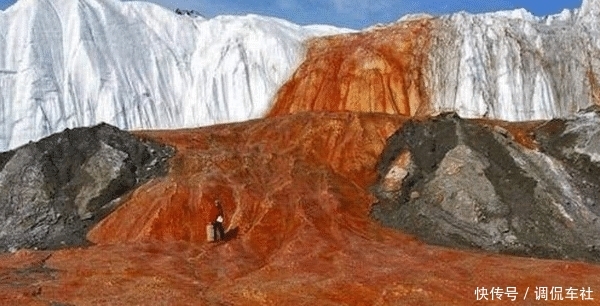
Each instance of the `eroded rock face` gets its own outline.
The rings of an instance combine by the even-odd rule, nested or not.
[[[598,137],[600,116],[593,110],[588,110],[569,120],[555,120],[542,124],[535,129],[535,138],[541,150],[529,149],[514,141],[506,129],[488,126],[464,120],[451,113],[425,121],[413,121],[408,123],[389,139],[387,148],[383,151],[378,168],[380,179],[374,190],[380,201],[374,208],[372,215],[386,225],[407,231],[430,243],[463,248],[479,248],[494,252],[549,258],[570,258],[600,261],[600,226],[597,202],[600,197],[600,169],[596,158],[600,152],[593,140]],[[391,188],[386,178],[394,168],[395,160],[407,152],[412,155],[415,167],[407,173],[397,188]],[[410,196],[416,192],[420,197]]]
[[[94,127],[67,130],[0,155],[0,196],[3,200],[0,206],[0,251],[10,251],[22,248],[54,248],[85,244],[85,235],[89,227],[99,221],[117,206],[121,195],[151,178],[166,173],[166,160],[173,153],[171,148],[150,142],[141,141],[129,134],[109,125],[103,124]]]

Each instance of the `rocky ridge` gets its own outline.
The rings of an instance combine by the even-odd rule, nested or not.
[[[600,115],[597,109],[588,109],[567,120],[557,119],[542,123],[532,130],[532,136],[539,149],[530,149],[517,142],[507,130],[499,126],[491,127],[450,114],[426,120],[415,120],[406,124],[390,138],[378,165],[379,179],[374,188],[380,202],[374,206],[373,216],[384,224],[413,234],[430,243],[462,248],[473,248],[502,253],[545,258],[576,259],[600,261],[600,211],[598,204],[600,186],[597,141]]]

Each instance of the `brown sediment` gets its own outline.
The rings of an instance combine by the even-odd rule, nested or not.
[[[591,63],[590,66],[587,70],[586,72],[586,76],[587,76],[590,88],[591,100],[595,105],[600,105],[600,85],[598,82],[597,78],[592,69]]]
[[[479,119],[473,119],[473,121],[486,126],[492,127],[498,126],[506,130],[515,141],[529,149],[540,149],[535,141],[534,133],[535,129],[542,125],[547,123],[547,121],[543,121],[513,122],[499,120]]]
[[[424,75],[427,67],[431,37],[430,33],[436,22],[434,18],[421,18],[359,33],[316,38],[309,42],[306,58],[291,78],[279,91],[269,116],[274,116],[302,111],[338,111],[381,112],[390,114],[411,115],[428,114],[430,107],[429,95]]]

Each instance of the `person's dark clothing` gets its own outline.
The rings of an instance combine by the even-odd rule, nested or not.
[[[222,207],[220,203],[215,205],[211,208],[210,215],[210,221],[213,227],[214,241],[224,240],[225,238],[225,233],[223,224],[224,220],[223,208]]]
[[[225,234],[223,224],[224,223],[216,221],[212,223],[213,227],[214,237],[214,241],[221,241],[225,239]]]

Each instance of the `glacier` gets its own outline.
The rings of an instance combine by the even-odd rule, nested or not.
[[[262,118],[272,106],[276,93],[303,61],[308,40],[324,36],[356,32],[327,25],[300,26],[281,19],[256,15],[204,17],[181,15],[149,2],[121,2],[117,0],[21,0],[0,13],[0,150],[7,150],[69,128],[94,125],[105,122],[127,130],[185,128]],[[537,17],[522,9],[480,14],[459,13],[441,16],[412,15],[403,17],[399,22],[417,18],[433,18],[436,24],[431,34],[427,67],[421,68],[432,110],[439,112],[454,111],[466,118],[485,118],[519,121],[566,117],[590,105],[600,103],[600,0],[584,0],[581,8],[545,17]]]
[[[0,150],[11,149],[67,128],[93,125],[104,122],[126,129],[164,129],[192,127],[260,118],[269,109],[273,95],[304,58],[304,40],[314,37],[352,31],[324,25],[300,26],[280,19],[255,15],[237,16],[218,16],[210,19],[181,15],[149,2],[121,2],[116,0],[21,0],[0,13]]]
[[[522,9],[473,15],[464,12],[439,17],[441,24],[432,33],[432,44],[429,58],[430,68],[426,71],[433,108],[441,112],[454,111],[466,118],[487,118],[514,121],[537,120],[567,117],[591,105],[600,103],[600,0],[584,0],[580,9],[564,10],[558,14],[539,18]]]

